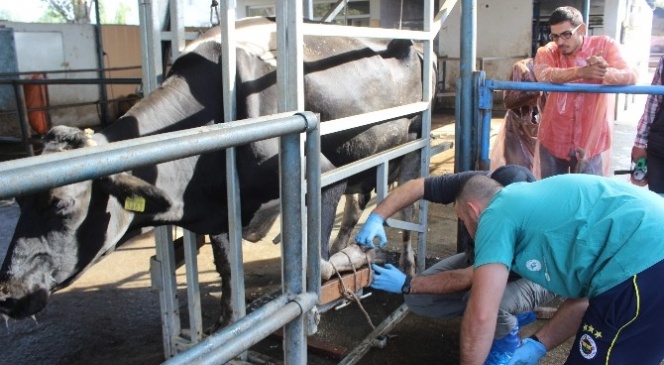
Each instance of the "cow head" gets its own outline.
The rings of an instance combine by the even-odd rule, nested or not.
[[[170,201],[163,191],[144,181],[126,173],[122,173],[89,181],[80,182],[25,196],[17,197],[21,212],[12,240],[0,272],[0,313],[15,318],[22,318],[35,314],[45,306],[50,293],[69,284],[101,256],[114,247],[131,226],[132,222],[144,215],[153,215],[165,212],[171,207]],[[90,146],[94,144],[89,135],[76,128],[59,126],[52,129],[45,137],[44,153],[53,153],[59,151]]]

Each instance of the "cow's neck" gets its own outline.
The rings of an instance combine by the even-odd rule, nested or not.
[[[98,142],[105,143],[129,139],[144,136],[198,127],[214,122],[216,111],[201,104],[189,91],[189,87],[183,79],[178,77],[172,77],[160,87],[136,105],[125,115],[108,127],[103,130],[95,137]]]

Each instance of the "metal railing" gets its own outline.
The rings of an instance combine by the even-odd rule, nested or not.
[[[493,107],[493,91],[500,90],[534,91],[555,92],[598,93],[627,94],[643,94],[664,95],[664,86],[640,85],[608,85],[586,84],[557,84],[537,82],[525,82],[505,81],[485,79],[485,71],[479,71],[474,74],[475,83],[477,92],[475,97],[473,103],[478,111],[476,120],[474,121],[475,125],[479,127],[480,132],[476,144],[476,148],[467,149],[463,152],[469,160],[476,150],[480,167],[488,169],[490,163],[489,158],[489,140],[491,117],[491,111]]]
[[[23,92],[22,85],[101,85],[124,84],[141,84],[142,80],[139,78],[106,78],[102,79],[96,78],[60,79],[21,79],[17,78],[9,79],[4,79],[0,78],[0,85],[12,85],[17,109],[12,111],[4,111],[3,113],[17,114],[21,134],[21,138],[6,136],[0,137],[1,142],[14,143],[22,143],[28,156],[34,156],[34,150],[33,145],[41,142],[31,138],[28,113],[36,111],[47,111],[64,108],[70,108],[91,105],[107,104],[118,100],[100,100],[88,102],[62,104],[55,106],[50,106],[35,108],[27,108],[25,97]],[[95,71],[95,69],[87,69],[85,70],[70,70],[64,71],[60,70],[48,71],[12,73],[1,73],[0,77],[5,76],[9,76],[13,77],[28,74],[36,74],[82,72],[88,72]],[[109,70],[129,69],[135,67],[123,67]]]
[[[289,184],[281,184],[283,246],[285,250],[296,252],[308,252],[307,241],[303,239],[300,225],[304,213],[300,208],[300,198],[303,193],[302,156],[306,155],[306,172],[308,209],[315,209],[320,199],[320,141],[318,120],[313,113],[305,112],[287,116],[280,115],[219,124],[111,143],[105,145],[56,153],[0,163],[0,199],[37,192],[46,189],[105,176],[139,167],[173,160],[238,146],[259,140],[280,137],[280,181],[288,180]],[[279,328],[304,315],[315,307],[318,300],[317,288],[308,286],[296,291],[287,291],[266,306],[209,337],[187,351],[171,359],[167,363],[171,364],[212,363],[225,363],[244,351],[246,347],[258,342]],[[301,260],[288,263],[292,268],[283,274],[299,276],[307,269]],[[320,225],[320,220],[308,219],[309,231]],[[300,135],[306,131],[305,152],[300,149]],[[238,193],[233,199],[240,200]],[[292,255],[284,255],[283,260]],[[312,213],[309,217],[318,216]],[[283,280],[293,280],[287,277]]]

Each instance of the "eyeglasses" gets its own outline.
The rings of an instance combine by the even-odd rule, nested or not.
[[[570,39],[573,34],[577,31],[582,24],[580,24],[572,30],[563,32],[560,34],[552,34],[554,33],[549,34],[549,39],[554,42],[561,38],[564,40],[566,40]]]

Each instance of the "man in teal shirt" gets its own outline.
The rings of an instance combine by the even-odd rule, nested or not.
[[[537,364],[547,351],[561,344],[576,332],[576,339],[565,364],[659,364],[664,357],[664,290],[660,290],[664,268],[664,199],[651,192],[620,181],[590,175],[575,174],[556,176],[528,184],[518,183],[505,188],[485,176],[477,176],[468,180],[457,200],[455,210],[475,241],[476,258],[470,299],[462,325],[461,364],[481,364],[488,353],[493,325],[510,270],[568,299],[562,304],[553,318],[515,352],[510,364]]]

